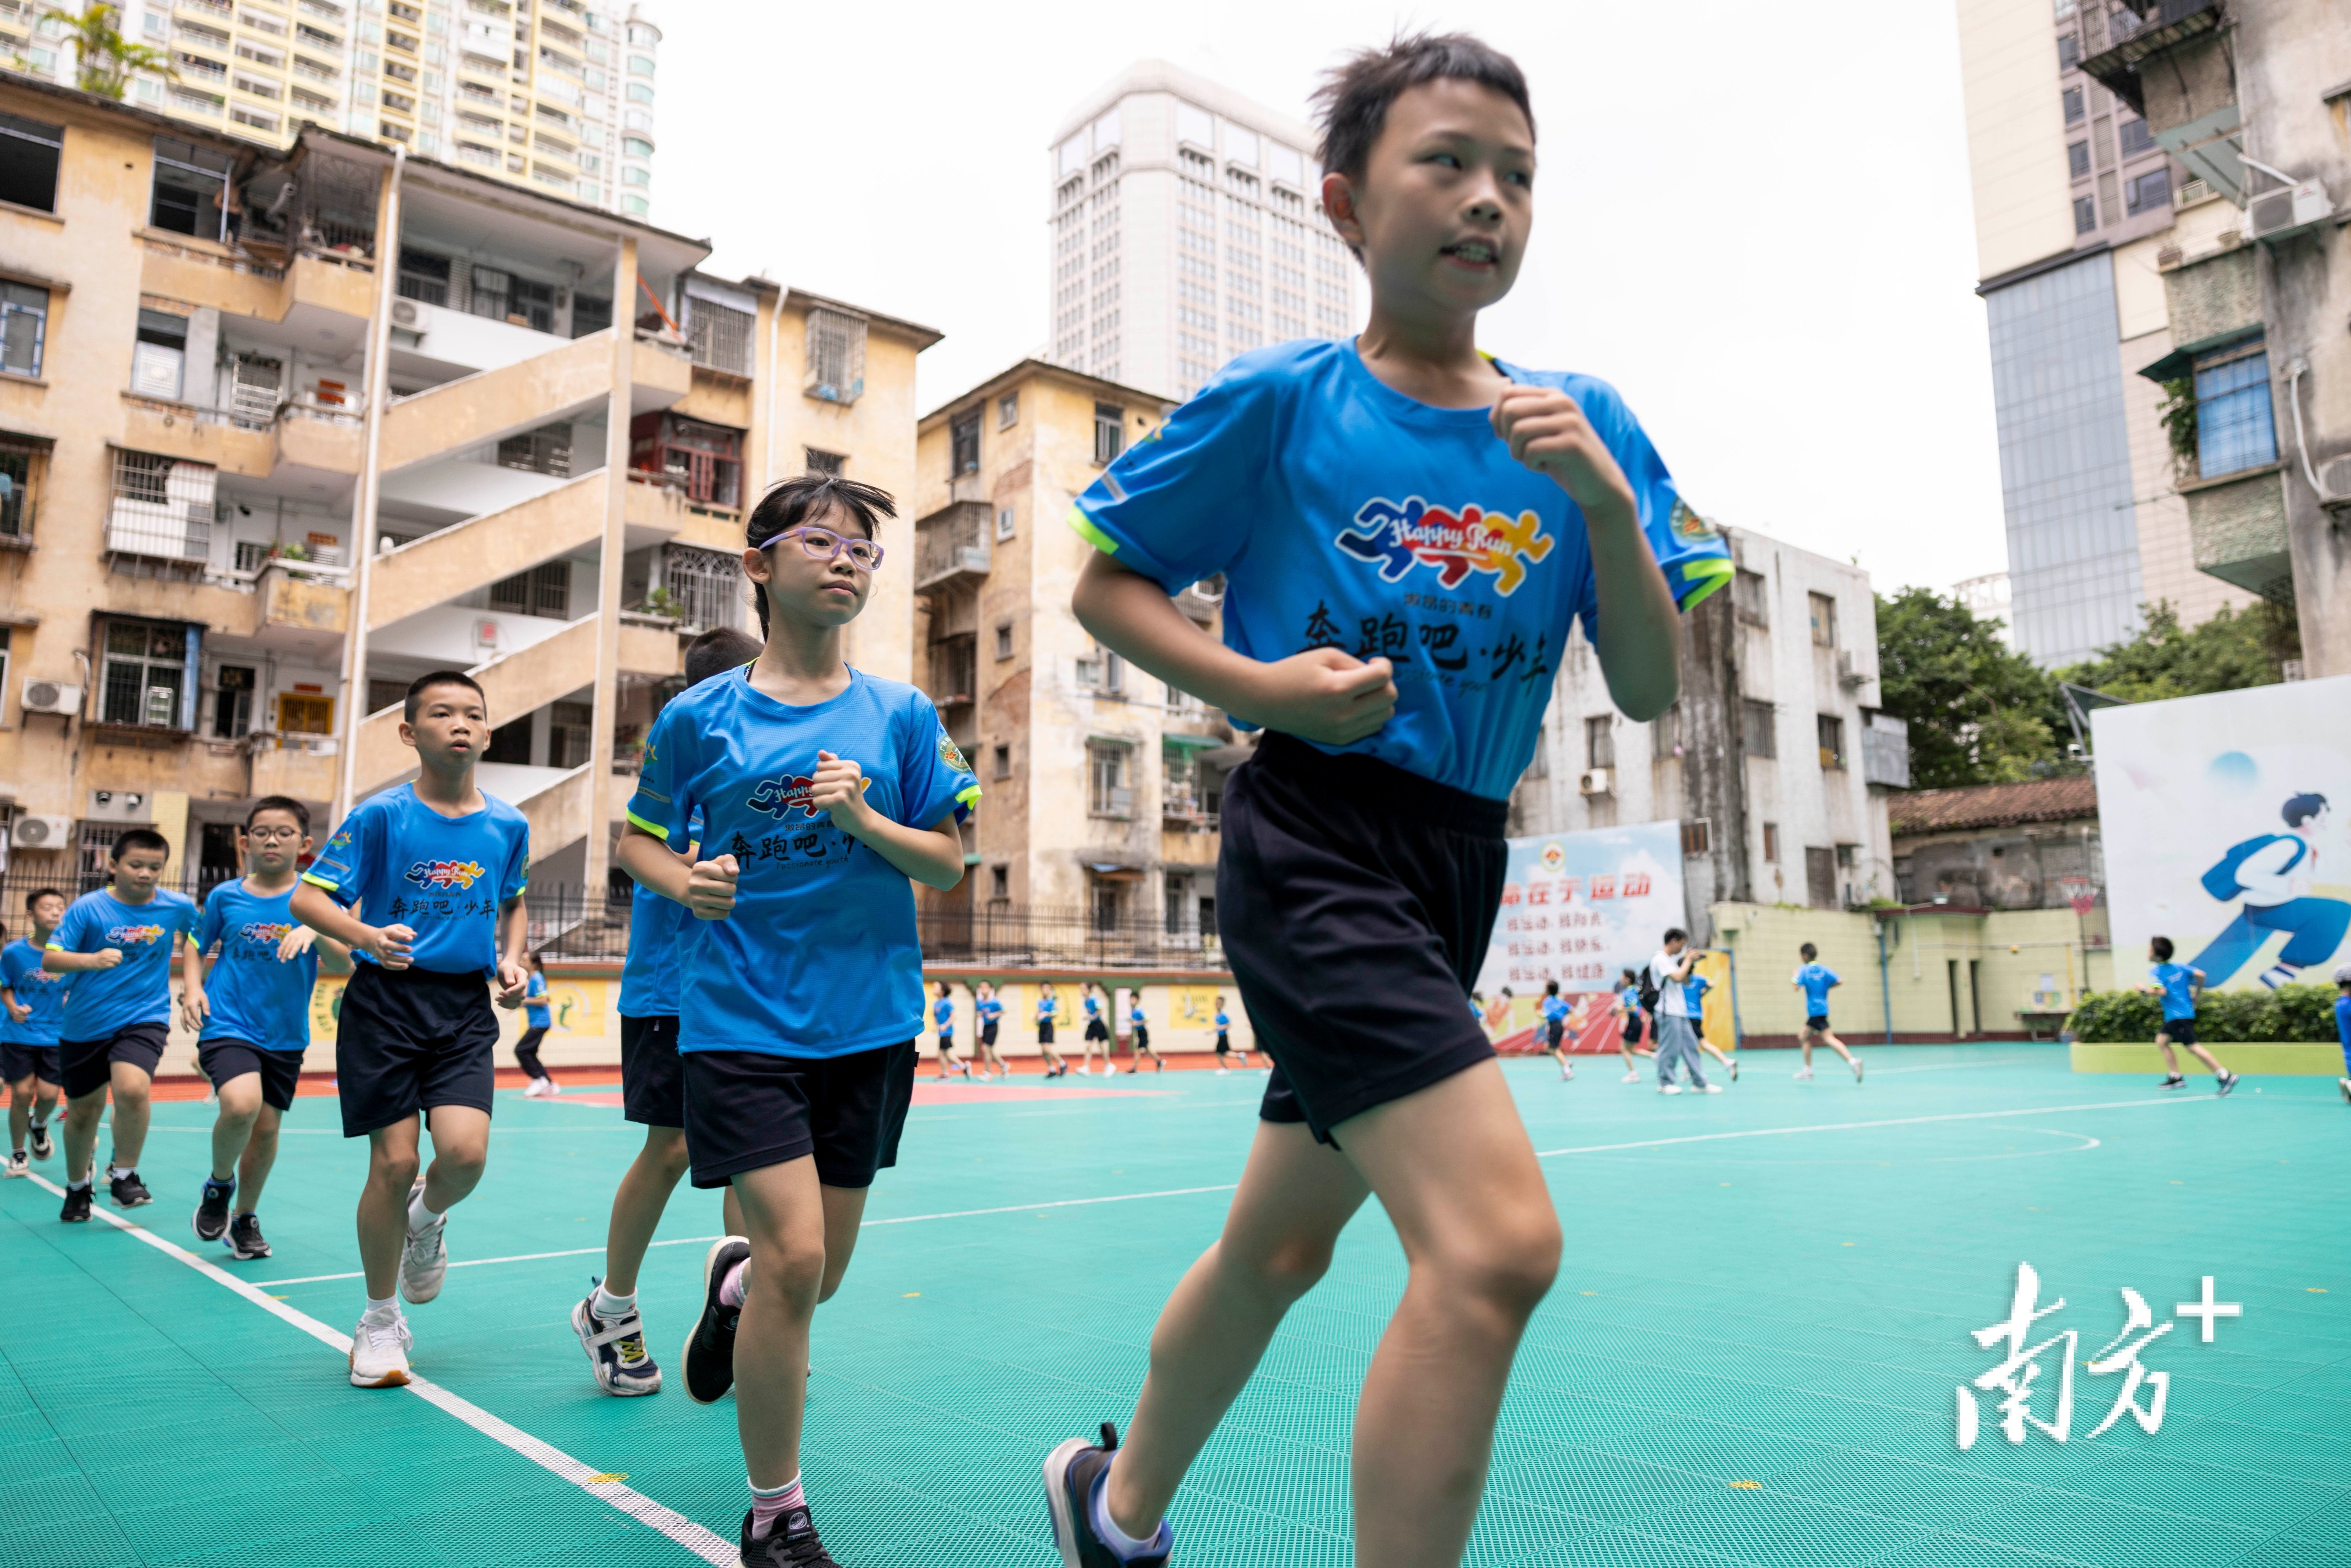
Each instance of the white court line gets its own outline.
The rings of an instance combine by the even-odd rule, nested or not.
[[[1942,1063],[1893,1068],[1879,1068],[1875,1070],[1873,1076],[1882,1076],[1890,1074],[1945,1071],[1969,1070],[2014,1064],[2029,1061],[2033,1059],[2010,1058],[1973,1061]]]
[[[1538,1152],[1537,1158],[1726,1140],[2033,1115],[2067,1113],[2074,1112],[2196,1103],[2210,1096],[2194,1100],[2165,1099],[2022,1108],[2013,1110],[1953,1113],[1879,1120],[1733,1131],[1604,1145],[1571,1147]]]
[[[602,1253],[607,1248],[597,1247],[483,1259],[452,1260],[448,1266],[452,1268],[486,1265]],[[363,1270],[277,1280],[254,1281],[256,1288],[363,1278]],[[649,1248],[708,1243],[723,1238],[711,1236],[650,1242]]]
[[[515,1452],[654,1530],[707,1563],[731,1568],[738,1562],[737,1543],[724,1539],[690,1520],[617,1481],[600,1480],[601,1472],[436,1385],[413,1375],[406,1389]],[[136,1238],[226,1288],[325,1344],[349,1354],[351,1338],[267,1296],[264,1291],[149,1230],[94,1206],[94,1217]],[[30,1179],[61,1198],[65,1190],[36,1172]]]
[[[1237,1190],[1238,1183],[1052,1201],[862,1221],[862,1228],[953,1218],[1130,1201],[1167,1197]]]

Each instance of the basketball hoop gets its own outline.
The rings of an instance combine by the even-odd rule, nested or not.
[[[2065,892],[2069,904],[2077,916],[2085,916],[2095,906],[2096,888],[2087,878],[2066,877],[2058,879],[2060,885]]]

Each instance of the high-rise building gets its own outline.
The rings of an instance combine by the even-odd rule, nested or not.
[[[2177,225],[2202,225],[2229,194],[2156,133],[2137,109],[2084,68],[2084,63],[2158,26],[2178,0],[1958,0],[1981,296],[1986,303],[2005,508],[2014,644],[2044,666],[2081,660],[2136,632],[2142,604],[2168,600],[2191,625],[2250,594],[2199,570],[2174,452],[2159,411],[2166,391],[2139,371],[2173,353],[2172,327],[2158,267]]]
[[[121,0],[115,25],[126,39],[168,56],[170,73],[134,72],[125,100],[211,129],[286,148],[307,121],[616,213],[643,217],[650,213],[658,29],[631,0]],[[76,86],[78,63],[69,34],[39,0],[0,0],[0,41],[34,77]]]
[[[1107,380],[1186,398],[1237,353],[1257,346],[1306,337],[1341,337],[1354,327],[1355,263],[1322,215],[1314,133],[1304,125],[1167,62],[1144,60],[1091,95],[1058,130],[1050,151],[1050,359]]]

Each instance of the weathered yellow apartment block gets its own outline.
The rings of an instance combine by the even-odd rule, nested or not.
[[[1176,946],[1213,942],[1217,812],[1224,774],[1246,754],[1224,715],[1133,668],[1093,642],[1069,609],[1077,576],[1093,549],[1066,524],[1072,502],[1125,447],[1153,433],[1176,406],[1163,397],[1030,359],[955,397],[922,419],[916,447],[915,640],[924,655],[917,675],[979,774],[986,793],[967,832],[971,875],[925,907],[1131,933],[1146,926]],[[1216,584],[1186,591],[1177,603],[1211,634],[1221,628]]]
[[[487,690],[496,730],[481,778],[533,821],[535,886],[599,887],[643,734],[678,674],[684,639],[709,625],[753,623],[739,570],[745,511],[766,483],[815,465],[908,493],[914,482],[914,361],[936,332],[754,278],[733,283],[696,272],[709,247],[634,220],[312,128],[285,148],[212,136],[131,106],[0,72],[0,812],[11,876],[91,886],[113,839],[133,822],[161,827],[200,882],[232,873],[241,801],[273,791],[311,802],[318,823],[413,772],[396,727],[405,684],[430,668],[467,669]],[[912,585],[882,583],[852,650],[862,666],[903,678],[911,674]],[[883,541],[909,559],[914,528],[902,519]]]

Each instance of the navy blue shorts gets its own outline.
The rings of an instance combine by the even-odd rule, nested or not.
[[[139,1067],[152,1078],[168,1040],[168,1024],[158,1022],[128,1025],[108,1037],[92,1040],[62,1040],[58,1046],[60,1071],[57,1081],[68,1099],[81,1097],[103,1089],[110,1082],[110,1065],[120,1061]]]
[[[2162,1021],[2159,1031],[2174,1044],[2180,1045],[2197,1044],[2197,1020],[2192,1017],[2182,1019],[2167,1019]]]
[[[0,1040],[0,1082],[14,1083],[30,1076],[53,1085],[60,1082],[60,1048],[55,1044],[43,1045]]]
[[[1806,1020],[1806,1028],[1814,1032],[1825,1032],[1829,1025],[1828,1014],[1810,1015]]]
[[[684,1071],[678,1048],[678,1017],[674,1015],[622,1018],[622,1067],[624,1119],[635,1124],[682,1129],[685,1124],[685,1093]]]
[[[870,1186],[878,1170],[894,1165],[915,1075],[916,1046],[911,1041],[831,1058],[789,1057],[737,1051],[703,1050],[682,1053],[686,1087],[684,1127],[695,1187],[726,1187],[737,1175],[813,1155],[820,1184],[847,1189]]]
[[[1506,876],[1508,802],[1467,794],[1364,756],[1332,757],[1293,737],[1271,732],[1227,782],[1217,887],[1222,937],[1259,1045],[1273,1062],[1259,1116],[1270,1123],[1305,1123],[1323,1143],[1347,1119],[1433,1084],[1497,1054],[1465,1002],[1486,954]]]
[[[486,977],[478,971],[453,974],[412,967],[390,972],[371,961],[358,961],[342,997],[337,1025],[336,1068],[344,1134],[359,1137],[436,1107],[454,1105],[492,1112],[495,1084],[494,1051],[500,1035]]]
[[[231,1080],[247,1072],[259,1074],[264,1103],[282,1112],[290,1110],[299,1080],[303,1060],[303,1051],[267,1050],[246,1041],[226,1038],[199,1041],[198,1064],[216,1092]]]

